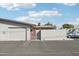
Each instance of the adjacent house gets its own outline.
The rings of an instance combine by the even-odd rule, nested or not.
[[[23,22],[16,21],[12,20],[4,19],[0,18],[0,41],[19,41],[32,40],[54,40],[58,38],[59,40],[62,39],[66,38],[66,30],[56,30],[56,28],[54,26],[44,25],[39,26],[34,24],[31,24]]]
[[[30,30],[31,32],[31,27],[35,25],[33,24],[32,24],[21,22],[11,20],[5,19],[0,18],[0,41],[20,41],[31,40],[32,39],[31,36],[30,32],[31,34]]]

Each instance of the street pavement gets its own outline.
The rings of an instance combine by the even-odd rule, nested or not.
[[[6,41],[0,41],[0,56],[79,56],[79,40],[55,40],[53,41],[16,41],[18,42],[14,41],[10,41],[4,42]]]

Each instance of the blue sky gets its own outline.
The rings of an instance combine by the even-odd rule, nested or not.
[[[74,4],[70,3],[36,3],[38,4],[34,3],[29,3],[31,4],[23,3],[13,3],[15,4],[11,3],[0,3],[0,18],[4,18],[17,21],[25,22],[32,23],[36,24],[40,22],[43,24],[49,22],[56,25],[60,25],[66,23],[79,24],[79,4],[73,3]]]

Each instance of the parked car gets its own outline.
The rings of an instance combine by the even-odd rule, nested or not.
[[[79,32],[70,32],[68,33],[67,34],[67,38],[79,38]]]

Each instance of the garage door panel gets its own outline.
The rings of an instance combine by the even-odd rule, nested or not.
[[[12,40],[26,40],[26,29],[22,29],[20,28],[18,29],[11,29],[7,30],[9,31],[9,39]]]

